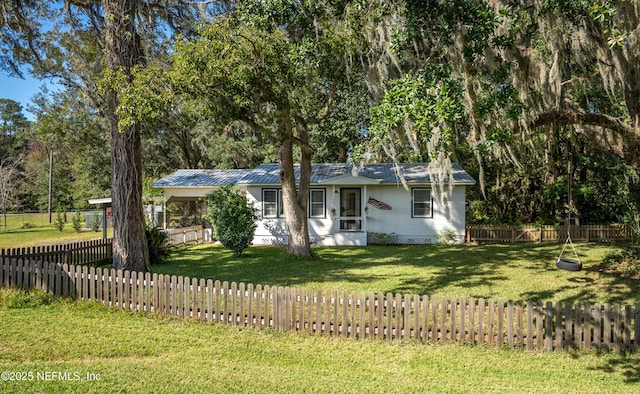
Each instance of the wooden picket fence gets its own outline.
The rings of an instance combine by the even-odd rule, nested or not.
[[[186,227],[178,228],[166,229],[160,230],[167,235],[167,242],[171,245],[175,245],[182,244],[210,242],[211,241],[210,237],[205,230],[202,225]]]
[[[543,226],[525,225],[519,226],[497,225],[467,225],[466,229],[465,242],[477,244],[498,243],[532,243],[555,242],[565,242],[569,229],[572,241],[577,242],[633,242],[633,234],[630,229],[619,226],[584,225],[580,226]]]
[[[99,239],[59,244],[17,248],[2,249],[0,252],[0,259],[3,261],[13,259],[25,261],[53,263],[64,263],[77,265],[90,264],[94,264],[112,258],[112,239]]]
[[[83,265],[55,264],[9,259],[2,261],[0,284],[6,287],[41,288],[55,295],[94,301],[122,309],[219,322],[227,325],[260,329],[267,328],[283,331],[302,331],[333,336],[405,341],[411,340],[438,343],[463,343],[547,351],[572,348],[623,351],[638,351],[640,344],[640,306],[591,304],[520,302],[475,298],[434,297],[413,295],[313,290],[299,288],[224,282],[178,276],[122,271]]]

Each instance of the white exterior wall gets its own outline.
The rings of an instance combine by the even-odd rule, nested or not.
[[[411,218],[411,189],[407,190],[401,186],[361,185],[325,185],[311,187],[325,189],[325,199],[326,209],[324,218],[309,218],[309,230],[312,243],[319,245],[367,245],[367,234],[372,232],[387,234],[395,233],[398,244],[437,243],[437,235],[447,230],[454,230],[459,241],[463,242],[465,231],[465,186],[455,186],[449,198],[450,219],[446,217],[444,208],[437,199],[433,198],[433,216],[429,218]],[[340,211],[340,196],[339,192],[341,187],[353,188],[361,186],[362,206],[362,229],[358,231],[340,231],[340,220],[337,216]],[[284,218],[261,218],[255,231],[254,244],[286,244],[288,240]],[[263,187],[247,187],[248,200],[253,202],[262,214],[261,200]],[[393,210],[381,210],[366,204],[370,196],[391,206]],[[424,185],[417,188],[429,188]]]
[[[425,243],[437,243],[437,235],[448,230],[454,230],[459,241],[463,241],[465,232],[465,201],[466,195],[464,186],[455,186],[448,200],[450,215],[448,219],[444,208],[432,189],[432,206],[433,214],[431,218],[417,217],[412,217],[412,210],[411,187],[408,191],[401,186],[396,187],[382,186],[368,186],[367,191],[367,196],[391,205],[392,210],[380,210],[368,204],[367,217],[367,231],[371,233],[396,234],[398,243],[404,244]],[[423,186],[417,186],[417,188],[428,188]]]

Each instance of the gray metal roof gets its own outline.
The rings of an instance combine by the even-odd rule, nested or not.
[[[178,170],[155,182],[152,186],[161,188],[168,187],[209,187],[222,186],[227,184],[248,185],[280,185],[279,175],[280,169],[278,164],[262,164],[254,169],[216,170]],[[402,172],[407,184],[430,184],[431,180],[427,171],[428,163],[401,163],[396,166],[392,163],[386,163],[368,164],[363,167],[355,166],[343,163],[314,163],[312,167],[311,184],[317,184],[330,181],[334,178],[349,176],[355,176],[377,181],[381,184],[397,184],[401,182],[397,172]],[[463,185],[475,185],[475,180],[455,162],[452,166],[454,184]],[[299,166],[295,166],[296,179],[299,179]]]
[[[223,186],[229,184],[235,184],[246,176],[252,170],[242,169],[213,170],[205,169],[180,169],[152,183],[154,187],[162,188],[167,187],[200,187]]]

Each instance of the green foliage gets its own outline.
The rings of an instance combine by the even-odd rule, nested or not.
[[[76,210],[73,215],[72,218],[72,225],[73,229],[77,232],[80,232],[82,228],[81,217],[80,211],[78,210]]]
[[[91,224],[91,228],[93,232],[97,232],[100,230],[101,226],[102,216],[102,212],[97,209],[93,211],[93,212]]]
[[[36,288],[30,291],[19,289],[7,289],[0,291],[0,305],[9,308],[18,309],[33,308],[44,305],[50,305],[53,301],[53,295],[39,288]]]
[[[628,278],[640,279],[640,247],[636,246],[626,250],[608,252],[603,258],[602,263],[606,270],[619,274],[621,277]]]
[[[225,248],[232,250],[239,257],[242,253],[252,242],[258,216],[257,210],[247,200],[245,195],[239,191],[234,190],[231,186],[227,185],[207,195],[204,199],[208,205],[207,210],[204,217],[212,223],[214,227],[216,236]]]
[[[398,236],[395,232],[389,233],[368,232],[368,237],[370,237],[370,244],[386,245],[390,245],[398,243]]]
[[[29,229],[37,227],[33,224],[29,222],[24,222],[20,224],[20,229]]]
[[[56,210],[56,214],[54,222],[54,226],[58,231],[62,232],[64,228],[65,222],[62,208],[59,204]]]
[[[437,236],[437,243],[440,245],[450,245],[455,243],[458,242],[458,236],[454,229],[449,229],[438,233]]]
[[[170,246],[168,243],[168,235],[155,226],[146,226],[145,230],[149,253],[150,263],[152,265],[156,265],[165,262],[170,255]]]

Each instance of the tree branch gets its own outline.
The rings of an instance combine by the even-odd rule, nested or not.
[[[636,136],[636,131],[631,127],[625,124],[616,118],[605,114],[596,113],[580,112],[564,110],[556,110],[554,109],[540,114],[531,122],[526,126],[529,128],[537,128],[549,125],[554,125],[565,126],[572,125],[595,126],[604,128],[615,132],[625,139]]]
[[[344,70],[346,66],[346,56],[343,56],[340,64],[336,70],[332,83],[330,95],[327,101],[323,111],[318,117],[311,116],[305,119],[305,123],[310,124],[318,124],[329,116],[331,111],[331,107],[335,98],[339,78]]]

